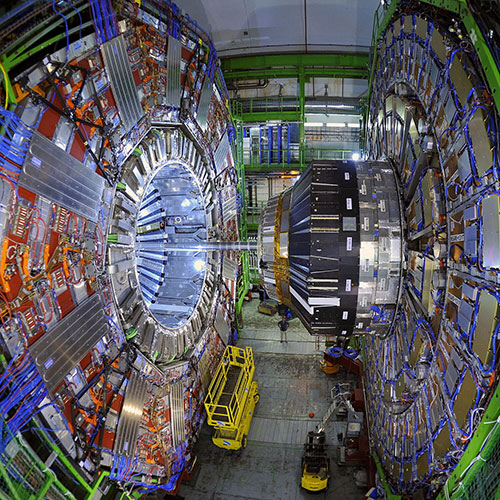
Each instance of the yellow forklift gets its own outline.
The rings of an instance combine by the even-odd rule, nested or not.
[[[335,414],[339,407],[343,407],[347,410],[349,414],[357,414],[354,409],[349,399],[350,393],[350,387],[348,383],[346,384],[335,384],[331,391],[332,402],[315,431],[309,431],[307,435],[301,466],[302,475],[301,480],[301,487],[312,492],[318,492],[326,490],[329,486],[330,472],[330,463],[327,451],[325,429],[330,417]]]
[[[207,423],[215,428],[212,440],[216,446],[230,450],[238,450],[246,447],[248,434],[255,407],[260,397],[258,391],[258,383],[253,378],[255,367],[253,353],[250,346],[244,349],[233,346],[227,346],[220,363],[209,387],[205,401],[205,406],[207,413]]]
[[[312,492],[318,492],[327,490],[330,476],[330,461],[326,449],[325,439],[325,431],[315,432],[308,432],[306,443],[304,447],[304,453],[302,457],[302,472],[301,487]]]

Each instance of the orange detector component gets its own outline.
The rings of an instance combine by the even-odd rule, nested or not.
[[[10,291],[10,287],[7,281],[4,276],[5,276],[6,264],[6,259],[7,251],[9,246],[9,242],[8,238],[4,238],[2,249],[2,253],[0,261],[0,282],[3,289],[7,294]]]
[[[29,249],[30,249],[27,245],[26,249],[23,254],[22,267],[24,276],[24,280],[27,286],[28,291],[29,289],[30,291],[33,287],[30,283],[31,280],[29,272]]]
[[[44,252],[43,256],[44,260],[45,270],[51,286],[52,288],[53,284],[51,275],[48,271],[49,253],[50,244],[46,244],[44,248]]]

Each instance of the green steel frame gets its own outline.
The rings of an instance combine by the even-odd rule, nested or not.
[[[14,500],[23,500],[27,498],[31,500],[43,500],[46,494],[53,485],[65,496],[70,499],[77,499],[57,478],[53,472],[45,466],[28,446],[18,437],[14,435],[13,440],[18,450],[6,464],[0,464],[0,478],[5,484],[7,491],[0,491],[0,499],[6,498]],[[10,465],[21,451],[23,454],[23,464],[29,458],[30,462],[29,469],[22,481],[20,482],[10,477],[7,470]],[[24,483],[33,470],[44,477],[44,483],[35,495],[29,494],[25,488]],[[90,500],[101,482],[97,484],[94,490],[87,483],[76,471],[71,465],[68,469],[75,479],[89,494],[85,500]],[[66,465],[67,459],[58,447],[52,443],[44,433],[40,431],[60,460]]]
[[[262,55],[228,58],[222,60],[221,65],[226,80],[249,80],[275,78],[304,78],[308,79],[312,77],[337,78],[351,78],[364,79],[368,78],[368,56],[364,54],[284,54],[282,55]]]
[[[305,135],[304,131],[305,111],[305,84],[313,77],[367,79],[369,75],[369,58],[367,54],[282,54],[280,55],[262,55],[228,58],[222,60],[221,65],[225,81],[266,79],[275,78],[294,78],[298,80],[299,88],[299,109],[294,111],[283,111],[240,113],[239,118],[246,123],[262,123],[269,120],[299,121],[300,167],[304,167]]]
[[[237,117],[233,116],[233,122],[236,132],[236,169],[238,177],[238,191],[240,195],[241,203],[241,211],[239,221],[240,240],[244,241],[247,240],[248,231],[247,222],[247,210],[245,198],[245,168],[243,162],[243,122]],[[249,258],[248,251],[243,251],[240,263],[241,270],[237,285],[237,300],[235,306],[236,323],[238,330],[243,329],[244,325],[243,323],[242,310],[244,300],[250,288],[250,281]]]
[[[373,453],[372,456],[374,461],[377,468],[378,473],[387,496],[387,500],[401,500],[401,495],[396,495],[391,492],[390,488],[385,476],[384,470],[376,453]]]
[[[490,458],[494,446],[500,446],[500,384],[498,384],[493,396],[486,410],[483,415],[480,425],[472,437],[470,442],[460,461],[448,479],[437,500],[459,499],[465,491],[466,492],[472,481],[481,468],[484,467]],[[500,488],[500,481],[497,490],[496,498],[499,498]]]

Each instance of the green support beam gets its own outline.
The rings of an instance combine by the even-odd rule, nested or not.
[[[387,496],[387,500],[401,500],[401,495],[396,495],[392,493],[389,485],[386,479],[384,470],[377,454],[373,452],[372,456],[377,468],[378,473],[385,491]]]
[[[300,115],[299,128],[299,152],[300,156],[299,158],[301,166],[303,165],[304,161],[305,137],[305,78],[306,80],[304,69],[303,67],[300,67],[298,81],[299,79],[299,111]]]
[[[314,77],[354,78],[367,79],[369,74],[368,67],[369,58],[367,54],[286,54],[282,55],[260,55],[222,59],[221,66],[226,80],[240,80],[278,78],[298,78],[300,74],[307,79]]]
[[[498,112],[500,112],[500,73],[492,54],[482,33],[471,13],[467,5],[465,0],[459,2],[462,4],[461,17],[466,29],[479,57],[480,61],[491,91]]]
[[[301,120],[301,113],[294,111],[264,111],[260,112],[256,112],[242,113],[240,117],[244,123],[264,123],[269,120],[276,120],[292,122],[296,122]]]
[[[246,70],[232,71],[224,74],[226,81],[237,80],[281,79],[286,79],[297,78],[298,74],[297,68],[267,68]],[[368,70],[364,68],[329,68],[304,68],[304,74],[308,79],[316,77],[319,78],[343,78],[364,79],[368,79]]]
[[[89,493],[93,492],[92,488],[84,478],[82,477],[59,447],[47,436],[44,430],[38,428],[39,433],[44,439],[53,451],[57,454],[58,458],[65,466],[72,475],[77,482]]]
[[[51,475],[48,475],[44,485],[43,486],[38,492],[36,498],[36,500],[43,500],[45,497],[45,495],[48,491],[53,483],[55,479],[55,477]]]
[[[496,389],[483,416],[480,424],[471,439],[460,461],[448,479],[437,500],[444,500],[456,498],[463,488],[467,486],[487,459],[491,451],[491,444],[499,440],[498,436],[500,432],[500,424],[498,419],[500,419],[500,384],[498,384]],[[477,459],[480,454],[483,459]]]
[[[5,60],[2,55],[0,63],[1,64],[0,68],[1,72],[0,73],[0,77],[5,88],[7,97],[5,104],[1,103],[4,107],[8,107],[11,103],[16,103],[16,96],[13,89],[10,79],[8,75],[8,70],[5,66]]]
[[[243,251],[241,257],[241,265],[242,269],[241,274],[238,280],[238,292],[237,301],[235,305],[235,309],[236,321],[238,331],[240,331],[244,328],[244,324],[242,314],[242,309],[245,298],[250,288],[249,263],[249,258],[248,251]]]
[[[21,498],[18,493],[13,482],[12,481],[7,471],[1,463],[0,465],[0,476],[6,484],[7,488],[9,491],[10,498],[13,500],[21,500]]]
[[[87,496],[85,500],[92,500],[99,487],[105,478],[109,476],[109,472],[107,471],[101,471],[98,479]]]
[[[256,164],[245,164],[245,171],[252,173],[266,173],[270,174],[275,173],[288,173],[292,171],[297,171],[302,172],[307,166],[300,163],[280,164],[281,163],[271,164],[262,164],[258,163]]]

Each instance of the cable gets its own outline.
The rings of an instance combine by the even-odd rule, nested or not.
[[[8,110],[9,98],[8,80],[8,76],[6,71],[2,63],[0,61],[0,68],[2,72],[4,77],[5,95],[5,99],[4,108]]]
[[[63,18],[65,26],[66,34],[66,54],[65,63],[69,62],[68,61],[69,55],[69,35],[68,22],[66,16],[61,12],[56,9],[56,4],[55,0],[52,0],[52,8],[54,12]]]

